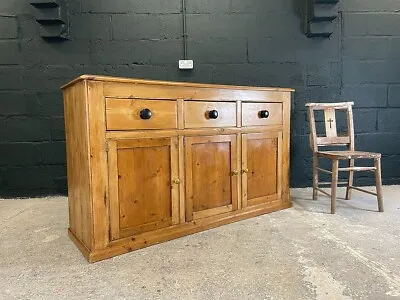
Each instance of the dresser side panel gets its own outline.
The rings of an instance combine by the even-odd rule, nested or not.
[[[88,87],[87,92],[88,96],[89,134],[89,144],[90,156],[91,174],[92,200],[93,226],[93,247],[95,250],[107,248],[110,237],[109,207],[108,184],[108,168],[106,142],[106,123],[105,100],[103,89],[103,82],[93,81],[88,80]]]
[[[88,122],[88,110],[86,92],[86,81],[80,81],[64,90],[64,109],[65,121],[66,143],[67,167],[68,189],[69,217],[69,228],[75,236],[89,251],[92,247],[92,215],[91,200],[90,177],[89,145]]]

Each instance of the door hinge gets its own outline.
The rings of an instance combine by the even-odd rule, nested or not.
[[[108,152],[109,150],[109,145],[107,141],[105,144],[105,151]]]

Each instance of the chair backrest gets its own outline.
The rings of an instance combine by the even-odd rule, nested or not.
[[[347,146],[349,150],[354,150],[354,129],[352,109],[354,102],[341,102],[339,103],[307,103],[305,107],[308,107],[308,114],[310,129],[310,147],[313,152],[318,152],[319,147],[332,146]],[[347,131],[345,135],[338,135],[336,121],[336,110],[345,110],[347,119]],[[317,132],[315,116],[315,111],[324,111],[325,136],[321,136],[317,135]]]

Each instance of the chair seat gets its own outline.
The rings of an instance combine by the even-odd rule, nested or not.
[[[317,154],[318,156],[333,159],[340,159],[344,160],[351,159],[366,159],[370,158],[372,159],[381,157],[380,153],[367,152],[357,151],[318,151]]]

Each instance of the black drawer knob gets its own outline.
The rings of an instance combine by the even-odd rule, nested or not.
[[[151,118],[152,117],[152,113],[150,109],[146,108],[140,111],[140,118],[144,120],[147,120]]]
[[[259,113],[259,117],[263,119],[265,119],[269,117],[269,111],[267,110],[261,110]]]
[[[216,110],[211,110],[210,112],[209,110],[208,117],[211,119],[217,119],[218,117],[218,111]]]

